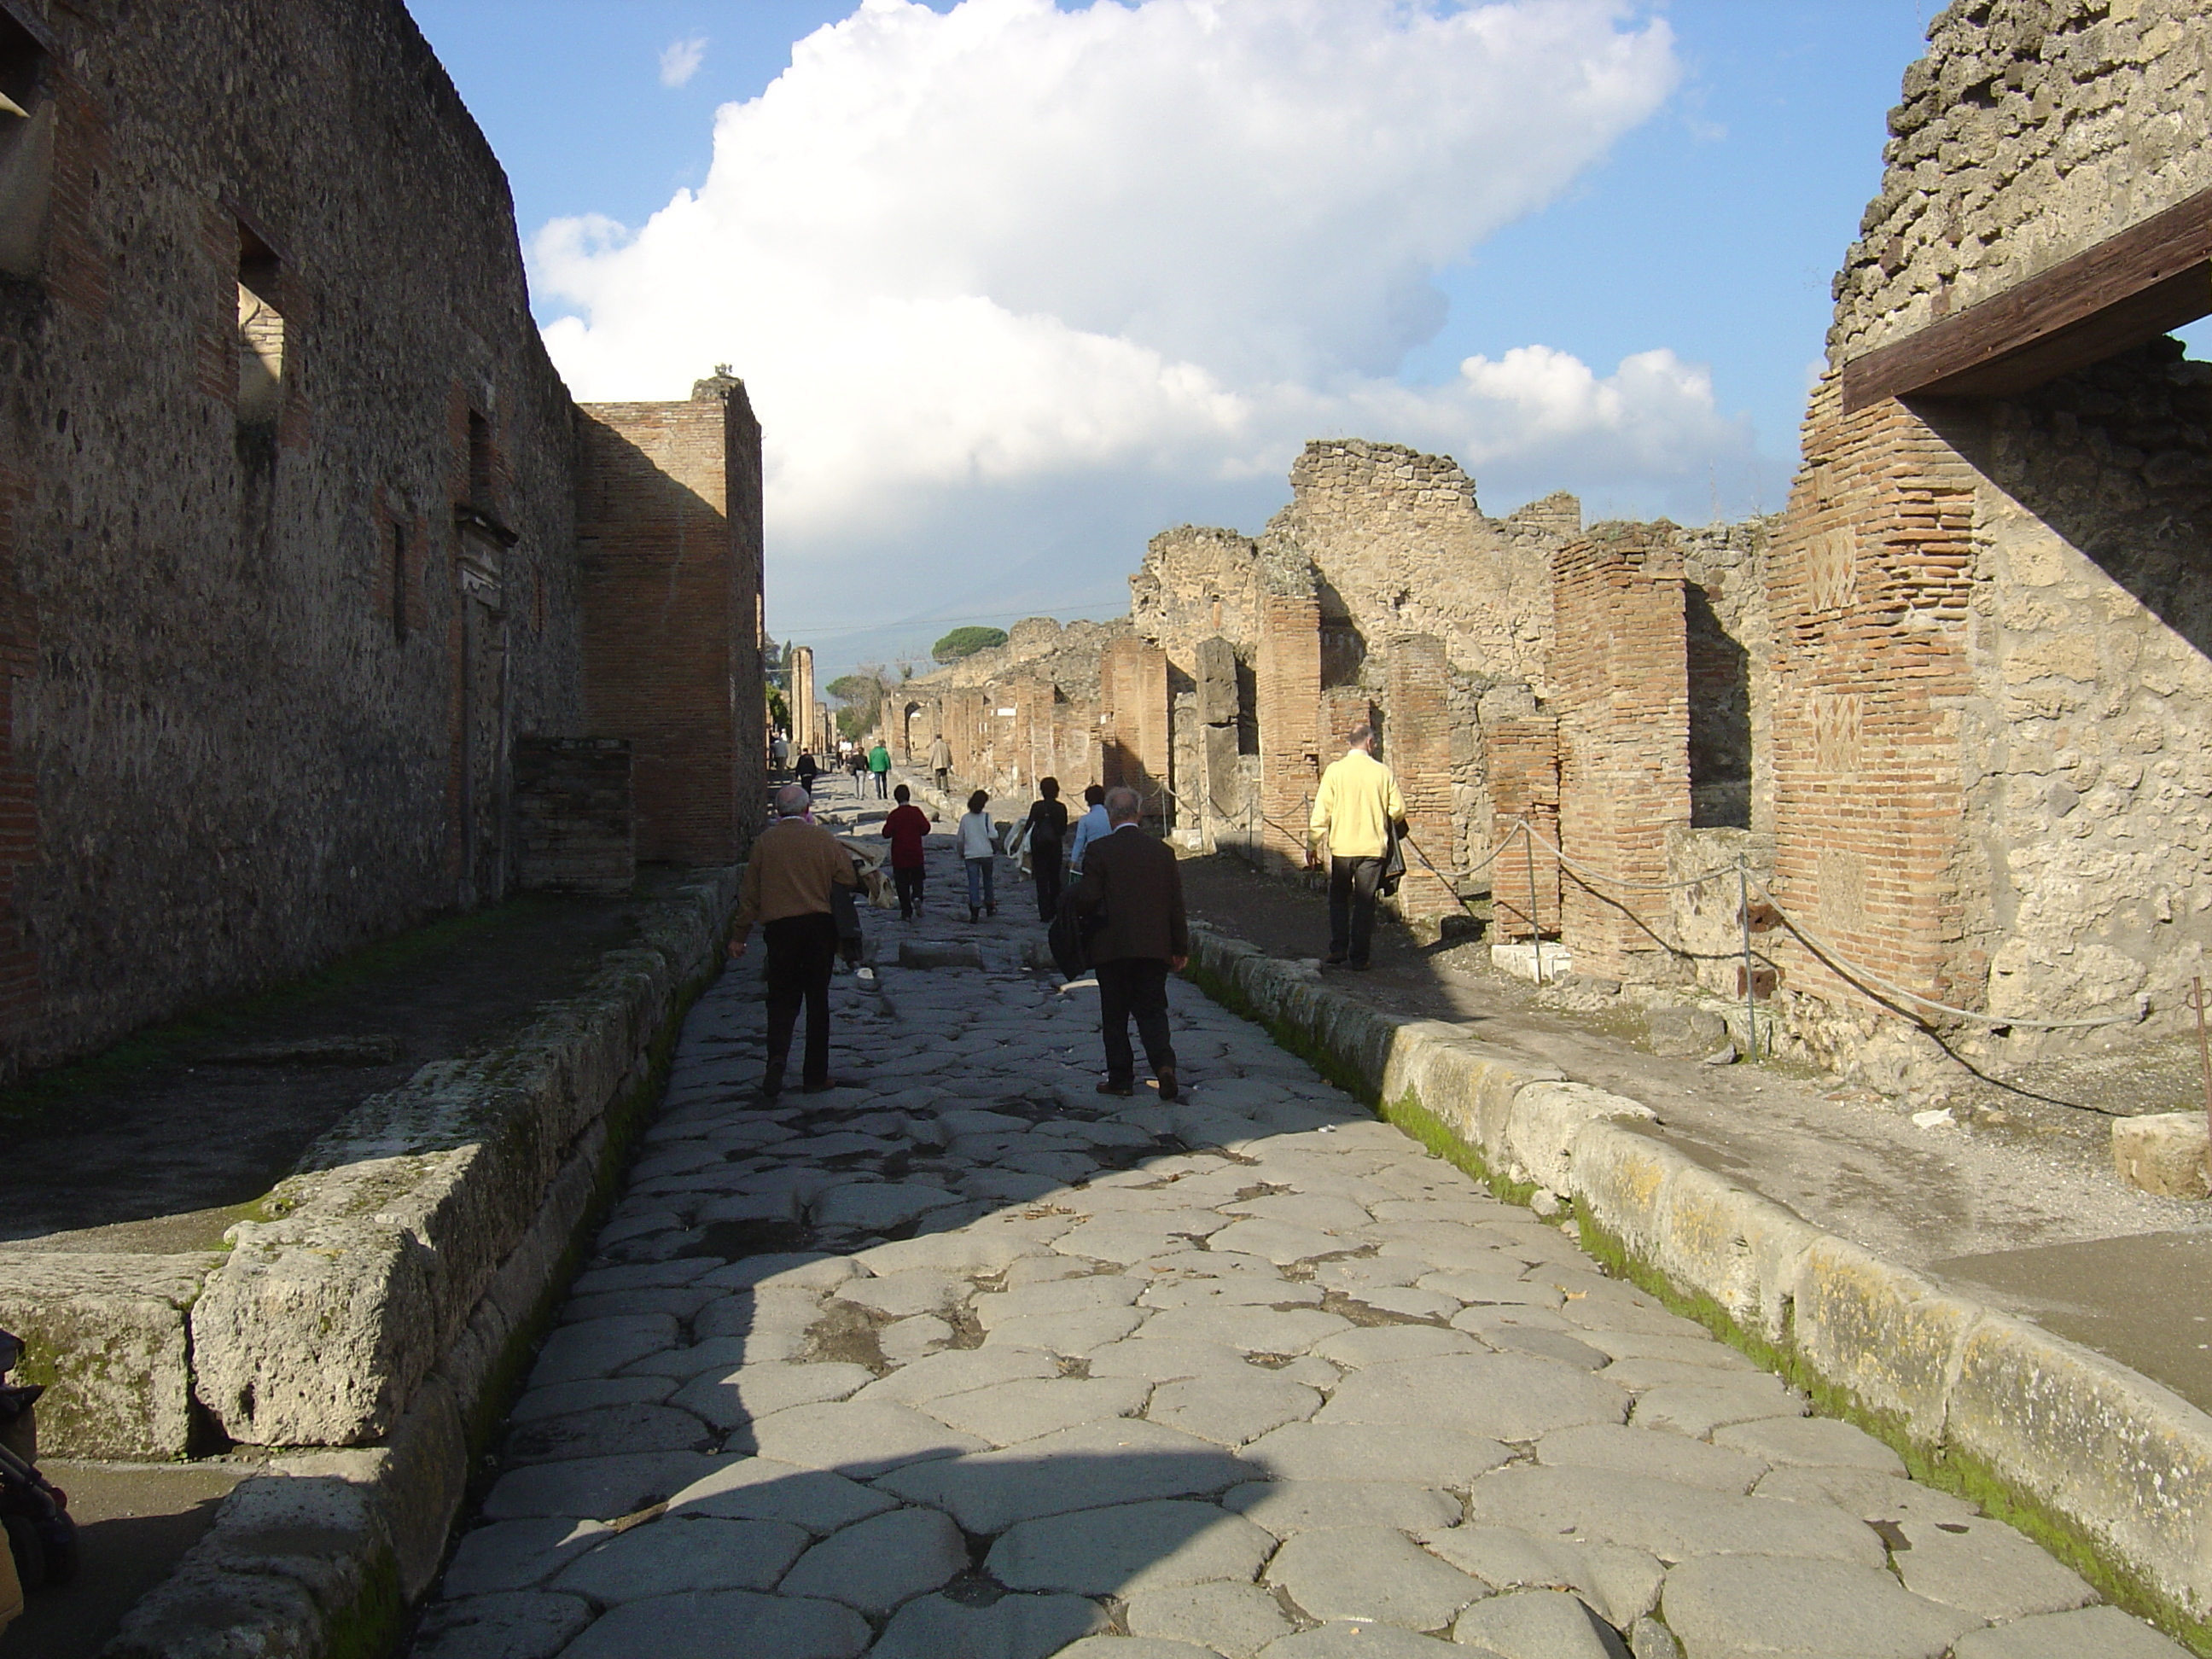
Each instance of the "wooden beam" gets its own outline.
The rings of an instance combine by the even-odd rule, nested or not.
[[[2199,192],[2079,254],[1899,340],[1854,358],[1843,366],[1843,405],[1847,413],[1893,397],[1984,398],[2015,394],[2212,313],[2212,189]]]

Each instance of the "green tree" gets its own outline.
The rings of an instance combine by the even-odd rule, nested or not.
[[[769,719],[774,728],[788,732],[793,729],[788,706],[783,692],[773,684],[765,688]]]
[[[878,664],[867,664],[830,682],[825,689],[828,696],[841,705],[835,715],[839,732],[843,737],[857,739],[876,724],[884,693],[882,666]]]
[[[932,648],[933,659],[941,664],[949,664],[972,655],[980,651],[1005,644],[1009,637],[1006,630],[990,627],[970,625],[955,629],[939,640]]]

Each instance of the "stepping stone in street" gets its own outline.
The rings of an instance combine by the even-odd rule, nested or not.
[[[898,965],[902,968],[928,970],[958,968],[981,969],[985,966],[980,946],[971,942],[935,942],[902,939],[899,945]]]

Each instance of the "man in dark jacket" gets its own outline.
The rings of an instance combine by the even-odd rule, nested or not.
[[[1092,940],[1091,955],[1099,988],[1107,1074],[1097,1091],[1125,1097],[1133,1094],[1134,1059],[1127,1028],[1132,1014],[1158,1084],[1159,1098],[1172,1102],[1181,1097],[1168,1018],[1165,976],[1183,968],[1189,951],[1181,872],[1172,848],[1140,829],[1141,799],[1133,788],[1117,787],[1106,792],[1104,805],[1111,831],[1087,846],[1082,878],[1071,896],[1075,908],[1086,915],[1104,908],[1105,921]]]
[[[752,926],[762,924],[766,939],[767,1066],[760,1093],[772,1099],[782,1088],[793,1031],[803,1004],[807,1018],[802,1075],[805,1092],[822,1092],[840,1085],[830,1075],[829,986],[840,942],[832,888],[856,888],[860,881],[850,853],[826,830],[807,821],[811,797],[797,785],[786,785],[774,798],[778,819],[755,839],[744,869],[728,951],[732,960],[744,956]]]

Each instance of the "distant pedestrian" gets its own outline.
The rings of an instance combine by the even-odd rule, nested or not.
[[[933,775],[936,788],[942,793],[949,790],[952,757],[949,744],[941,732],[934,736],[928,757],[928,764]]]
[[[902,920],[912,921],[921,909],[926,863],[923,843],[933,825],[930,817],[920,808],[911,804],[909,787],[902,783],[894,792],[897,804],[886,819],[881,833],[891,842],[890,863]]]
[[[864,779],[868,772],[868,761],[866,752],[859,744],[855,743],[846,745],[845,763],[851,775],[854,799],[860,799],[865,793]]]
[[[888,793],[888,774],[891,765],[891,758],[884,743],[879,738],[868,753],[867,765],[874,778],[876,798],[885,799]]]
[[[796,764],[795,774],[799,787],[811,797],[815,788],[815,781],[819,771],[817,763],[811,750],[804,750],[799,755]]]
[[[752,926],[761,924],[766,941],[767,1066],[760,1090],[770,1098],[782,1089],[794,1029],[802,1002],[808,1018],[801,1078],[805,1092],[817,1093],[838,1085],[830,1075],[829,986],[840,943],[832,888],[857,888],[860,880],[851,854],[828,830],[806,821],[811,801],[805,791],[794,784],[780,788],[775,799],[778,818],[755,840],[746,863],[728,951],[733,959],[744,957]]]
[[[1132,1016],[1165,1103],[1181,1097],[1169,1020],[1165,982],[1168,973],[1182,969],[1188,953],[1188,926],[1179,866],[1172,848],[1140,829],[1141,799],[1134,789],[1119,787],[1105,793],[1104,805],[1113,829],[1088,847],[1085,872],[1072,896],[1074,908],[1087,915],[1103,909],[1104,921],[1091,941],[1091,955],[1098,985],[1106,1073],[1097,1091],[1121,1097],[1134,1093],[1134,1059],[1128,1029]]]
[[[958,821],[958,848],[965,866],[971,924],[980,920],[982,914],[995,915],[994,872],[996,850],[994,829],[985,810],[990,797],[980,789],[969,796],[967,813]]]
[[[1056,914],[1063,880],[1063,848],[1070,817],[1066,804],[1059,799],[1060,787],[1056,779],[1047,777],[1039,781],[1040,799],[1033,804],[1028,817],[1028,842],[1032,874],[1041,920],[1049,925]]]
[[[791,750],[789,741],[780,731],[773,736],[770,746],[771,764],[774,769],[779,773],[786,769],[789,763]]]
[[[1325,837],[1329,851],[1328,908],[1330,938],[1325,963],[1364,970],[1369,967],[1377,884],[1383,872],[1390,836],[1406,835],[1405,806],[1392,773],[1373,756],[1374,735],[1370,725],[1360,724],[1348,734],[1346,753],[1325,770],[1310,813],[1307,867],[1319,868],[1319,847]]]
[[[1076,823],[1069,859],[1071,874],[1079,877],[1083,872],[1085,850],[1094,842],[1106,836],[1111,828],[1104,802],[1107,792],[1103,786],[1093,784],[1086,787],[1084,797],[1087,810]]]

